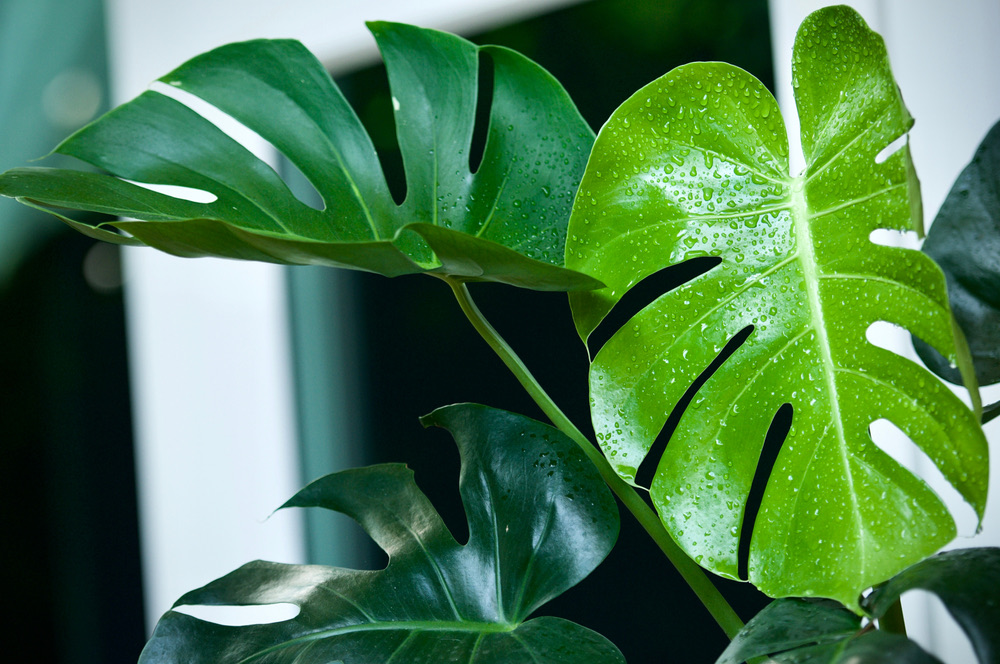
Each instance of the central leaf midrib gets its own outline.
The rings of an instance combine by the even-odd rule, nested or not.
[[[839,403],[839,396],[836,384],[836,373],[819,292],[820,272],[816,257],[810,224],[812,217],[805,192],[806,178],[799,176],[794,178],[791,195],[791,205],[796,244],[796,252],[802,269],[812,325],[817,334],[823,368],[822,372],[830,399],[832,415],[846,480],[851,489],[848,493],[852,502],[852,512],[858,534],[858,543],[861,550],[862,567],[866,558],[863,531],[857,498],[853,489],[853,480]]]
[[[422,631],[440,631],[484,634],[489,633],[511,633],[519,626],[514,624],[485,622],[461,621],[411,620],[407,621],[386,621],[348,625],[319,631],[303,635],[263,649],[240,660],[240,664],[244,664],[274,652],[300,644],[357,632],[378,631],[399,631],[403,630]]]

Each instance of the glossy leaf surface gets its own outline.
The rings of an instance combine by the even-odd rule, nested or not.
[[[1000,124],[996,124],[987,134],[973,158],[955,182],[932,225],[922,249],[940,265],[948,281],[948,292],[952,310],[968,341],[979,384],[1000,383]],[[953,382],[962,382],[959,372],[930,347],[915,339],[915,345],[921,357],[935,373]]]
[[[917,563],[875,590],[866,600],[864,606],[872,615],[881,616],[906,590],[921,589],[935,593],[969,638],[980,663],[987,664],[1000,661],[1000,548],[973,548],[950,551]]]
[[[739,577],[739,539],[749,537],[749,580],[771,596],[829,596],[855,608],[859,592],[940,548],[954,536],[954,521],[935,493],[872,443],[868,424],[884,417],[910,436],[981,516],[987,485],[987,445],[976,415],[921,366],[866,342],[866,329],[881,320],[909,329],[955,361],[965,350],[955,341],[942,272],[921,252],[872,244],[868,236],[877,228],[904,230],[920,227],[919,192],[907,145],[883,152],[913,124],[893,80],[882,40],[850,8],[831,7],[808,17],[795,42],[793,69],[807,168],[799,177],[789,175],[787,136],[777,103],[760,82],[742,70],[715,62],[681,66],[638,92],[617,110],[598,136],[568,227],[567,266],[596,276],[607,288],[570,295],[577,329],[584,340],[631,287],[663,268],[697,258],[718,257],[722,263],[654,300],[617,331],[594,357],[590,377],[593,422],[600,444],[619,475],[631,482],[678,401],[734,337],[749,329],[749,337],[694,395],[657,463],[651,489],[653,501],[671,535],[699,564],[726,577]],[[771,419],[785,403],[793,408],[792,424],[768,478],[752,533],[744,523],[746,505]]]
[[[389,556],[387,569],[375,571],[255,562],[180,598],[176,605],[241,606],[292,603],[301,609],[295,618],[273,624],[231,627],[207,622],[170,610],[160,621],[139,662],[228,663],[247,661],[358,664],[464,662],[483,664],[551,662],[555,664],[625,664],[620,652],[606,639],[574,623],[546,616],[525,621],[537,608],[586,577],[610,552],[618,533],[617,506],[596,471],[574,443],[553,428],[520,416],[476,405],[456,405],[436,411],[423,419],[424,424],[445,427],[455,437],[462,459],[460,490],[469,525],[469,543],[460,546],[403,465],[384,465],[346,471],[321,478],[298,493],[285,506],[318,507],[341,512],[355,519]]]
[[[321,64],[299,42],[262,40],[226,45],[189,61],[160,80],[175,89],[195,96],[256,132],[286,156],[314,186],[324,204],[319,211],[296,198],[279,175],[205,117],[173,97],[151,89],[70,137],[55,150],[106,170],[110,175],[39,168],[16,169],[0,176],[0,193],[39,207],[89,210],[131,218],[94,228],[70,222],[79,230],[110,241],[141,242],[180,256],[213,256],[294,264],[317,264],[361,269],[390,276],[431,271],[470,280],[491,280],[548,290],[592,288],[599,284],[589,277],[562,268],[568,213],[594,136],[560,85],[539,66],[507,48],[475,45],[453,35],[394,23],[371,23],[386,64],[407,185],[405,201],[398,207],[391,197],[375,149],[363,126]],[[492,62],[495,81],[485,150],[476,173],[470,171],[470,154],[477,103],[480,56]],[[213,202],[191,202],[126,182],[179,186],[211,194]],[[127,232],[135,240],[124,240],[113,228]]]
[[[738,664],[754,657],[770,656],[772,661],[784,664],[940,664],[939,660],[905,637],[881,631],[861,631],[860,619],[849,611],[832,603],[812,603],[797,599],[781,599],[770,604],[745,626],[715,664]]]
[[[770,656],[777,662],[808,664],[936,664],[940,661],[915,643],[899,635],[862,628],[859,617],[831,602],[812,602],[799,599],[781,599],[770,604],[745,626],[718,660],[716,664],[737,664],[753,657]],[[1000,584],[1000,548],[982,548],[951,551],[922,561],[908,568],[872,592],[861,604],[873,619],[881,619],[905,591],[921,589],[935,593],[969,637],[980,664],[991,664],[1000,658],[1000,601],[996,595]]]

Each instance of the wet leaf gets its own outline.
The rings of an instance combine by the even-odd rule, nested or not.
[[[967,339],[979,384],[1000,383],[1000,122],[991,129],[978,148],[972,160],[959,176],[938,213],[923,245],[922,249],[940,265],[947,279],[950,304],[956,319]],[[952,382],[962,383],[959,371],[931,347],[915,338],[915,346],[920,357],[934,372]]]
[[[940,664],[939,660],[922,649],[919,645],[903,636],[882,631],[862,630],[858,616],[832,602],[816,603],[795,599],[780,599],[767,606],[737,635],[715,664],[737,664],[755,657],[769,656],[771,661],[786,664]]]
[[[289,501],[285,507],[319,507],[343,513],[356,520],[390,557],[387,568],[376,571],[254,562],[180,598],[174,606],[240,606],[290,603],[300,608],[295,618],[270,624],[235,627],[209,623],[173,609],[161,618],[139,662],[172,662],[224,664],[238,662],[380,664],[387,662],[464,662],[490,664],[550,662],[554,664],[625,664],[619,650],[601,636],[569,621],[550,617],[527,619],[537,608],[586,577],[610,552],[618,533],[618,510],[604,482],[576,444],[551,427],[517,415],[477,405],[464,404],[440,409],[423,419],[424,424],[444,427],[454,435],[462,457],[460,490],[469,525],[469,543],[460,545],[414,482],[412,472],[398,464],[374,466],[329,475],[310,484]]]
[[[105,170],[111,175],[58,169],[22,168],[0,175],[0,193],[48,210],[84,233],[114,242],[143,243],[180,256],[212,256],[293,264],[317,264],[366,270],[390,276],[428,271],[469,280],[499,281],[542,290],[594,288],[594,279],[562,268],[568,213],[594,136],[560,85],[538,65],[507,49],[491,46],[478,47],[454,35],[398,24],[370,23],[386,63],[407,184],[406,201],[397,206],[389,193],[376,152],[363,126],[319,61],[298,42],[260,40],[228,45],[198,56],[159,81],[198,98],[258,133],[288,158],[315,187],[324,204],[317,210],[296,198],[279,175],[195,110],[154,88],[74,134],[55,149]],[[485,152],[477,172],[470,172],[470,152],[477,101],[480,57],[492,62],[495,82]],[[58,213],[63,208],[94,211],[130,218],[90,227]],[[207,202],[193,202],[143,188],[132,182],[196,189]]]
[[[796,39],[792,69],[807,167],[800,176],[789,175],[787,136],[777,103],[761,83],[740,69],[716,62],[681,66],[636,93],[618,109],[599,134],[570,219],[567,266],[596,276],[607,288],[570,295],[577,330],[585,341],[627,290],[663,268],[697,258],[720,257],[712,269],[657,298],[614,333],[593,359],[590,375],[593,425],[605,454],[621,476],[631,482],[672,411],[732,339],[750,330],[749,336],[692,397],[656,466],[650,494],[666,528],[702,567],[738,579],[740,540],[749,538],[749,580],[771,596],[828,596],[856,609],[859,593],[951,541],[956,527],[944,504],[924,483],[884,453],[870,438],[869,424],[885,417],[910,437],[982,517],[987,485],[987,445],[976,414],[919,365],[866,342],[866,329],[881,320],[909,329],[957,363],[965,350],[955,337],[941,270],[919,251],[876,245],[868,239],[873,230],[920,228],[919,189],[906,143],[892,150],[913,124],[892,77],[883,42],[852,9],[831,6],[806,18]],[[782,405],[791,404],[793,421],[768,478],[752,533],[743,518],[767,431]]]

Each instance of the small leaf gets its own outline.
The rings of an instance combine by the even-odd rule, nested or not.
[[[1000,401],[983,407],[982,418],[983,425],[984,424],[999,416],[1000,416]]]
[[[937,550],[955,536],[955,523],[937,495],[871,441],[869,424],[887,418],[919,446],[981,517],[985,504],[989,451],[977,415],[918,364],[866,342],[868,326],[882,320],[910,329],[957,362],[960,355],[940,269],[921,252],[877,245],[868,239],[876,228],[904,230],[920,226],[919,191],[907,144],[884,159],[882,153],[913,125],[891,73],[883,41],[848,7],[828,7],[806,18],[795,41],[793,75],[807,166],[800,176],[790,176],[786,130],[776,101],[759,81],[738,68],[715,62],[681,66],[636,93],[615,112],[598,136],[570,219],[567,265],[604,281],[606,288],[569,294],[577,330],[585,341],[627,291],[662,268],[714,256],[722,262],[655,300],[619,329],[593,358],[590,375],[593,425],[602,448],[619,475],[631,483],[671,414],[693,384],[703,383],[681,416],[657,464],[649,492],[666,528],[691,558],[720,575],[739,579],[739,541],[749,539],[749,580],[769,595],[833,597],[856,610],[860,592]],[[778,410],[791,405],[792,423],[768,478],[753,530],[743,520],[767,432]],[[713,375],[703,375],[734,338],[747,337]]]
[[[990,664],[1000,661],[1000,576],[1000,548],[973,548],[949,551],[917,563],[873,591],[863,604],[876,617],[881,616],[907,590],[919,588],[936,594],[969,638],[981,664]]]
[[[940,265],[947,279],[950,304],[956,320],[966,335],[979,384],[1000,383],[1000,122],[987,133],[972,160],[958,177],[939,211],[923,245],[922,249]],[[915,338],[915,347],[921,358],[934,372],[952,382],[961,383],[961,374],[948,361],[927,344]]]
[[[833,602],[812,602],[799,599],[780,599],[767,606],[743,628],[715,664],[737,664],[756,657],[769,656],[772,661],[789,664],[940,664],[939,660],[927,653],[915,643],[902,636],[881,631],[861,631],[859,617]]]
[[[379,664],[387,662],[462,662],[490,664],[550,662],[554,664],[625,664],[620,652],[602,636],[568,621],[544,616],[525,621],[538,607],[585,578],[610,552],[618,533],[617,507],[596,471],[576,445],[557,430],[524,417],[481,406],[465,404],[443,408],[422,419],[425,425],[443,426],[454,435],[462,457],[460,489],[469,524],[469,543],[459,545],[425,496],[417,488],[411,472],[401,465],[382,465],[336,473],[317,480],[298,493],[284,506],[319,507],[344,513],[356,520],[390,557],[385,570],[373,571],[254,562],[180,598],[175,605],[239,606],[290,603],[301,608],[296,618],[269,624],[234,628],[210,623],[171,610],[160,621],[139,662],[232,663],[241,662]]]
[[[550,291],[598,287],[596,280],[562,267],[569,210],[594,137],[562,87],[538,65],[506,48],[476,45],[453,35],[394,23],[371,23],[370,27],[385,59],[407,184],[406,200],[398,207],[391,197],[374,147],[363,126],[319,61],[297,41],[259,40],[227,45],[197,57],[160,79],[161,83],[197,97],[256,132],[284,154],[314,186],[324,203],[320,211],[298,200],[271,168],[193,109],[153,88],[64,140],[55,152],[79,158],[111,174],[40,168],[14,169],[0,177],[0,193],[39,207],[96,211],[129,218],[89,230],[53,211],[56,216],[88,234],[117,242],[115,228],[128,233],[131,239],[180,256],[212,256],[293,264],[317,264],[366,270],[389,276],[430,271],[467,280],[497,281]],[[470,171],[469,159],[478,94],[479,58],[492,62],[495,83],[484,155],[476,173]],[[211,202],[192,202],[137,186],[132,182],[185,187],[210,194]]]

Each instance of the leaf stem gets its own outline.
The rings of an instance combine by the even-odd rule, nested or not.
[[[879,626],[882,630],[904,636],[907,635],[901,601],[898,597],[896,600],[889,608],[879,619]]]
[[[700,567],[677,545],[664,528],[659,518],[634,488],[618,476],[603,455],[569,419],[547,394],[513,350],[485,318],[472,299],[465,282],[445,276],[441,278],[451,287],[460,306],[473,327],[500,358],[554,425],[577,444],[597,469],[606,483],[662,551],[730,639],[734,637],[743,626],[743,622]]]

